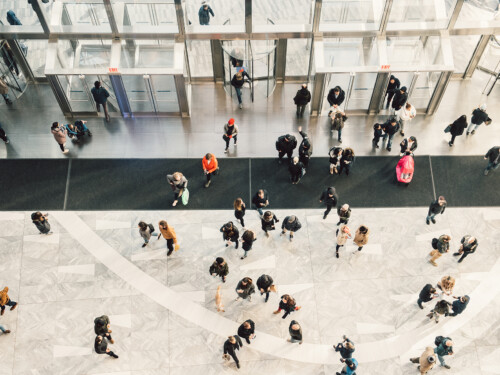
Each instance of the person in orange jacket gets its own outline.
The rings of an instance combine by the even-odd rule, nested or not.
[[[174,243],[176,252],[179,248],[175,231],[173,227],[168,225],[166,221],[162,219],[159,223],[159,227],[160,233],[158,236],[158,241],[162,235],[165,238],[167,242],[167,246],[169,250],[166,256],[170,256],[174,250]]]
[[[207,153],[203,159],[202,161],[202,165],[207,181],[205,184],[205,188],[208,188],[211,182],[211,178],[212,174],[217,174],[218,172],[219,167],[218,166],[218,162],[214,154],[208,153]]]

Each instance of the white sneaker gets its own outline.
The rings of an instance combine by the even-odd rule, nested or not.
[[[228,153],[228,149],[227,147],[224,151],[224,153]]]
[[[239,105],[240,110],[241,109],[243,108],[242,103],[239,104]]]
[[[63,152],[63,154],[67,154],[69,151],[69,149],[65,149]]]

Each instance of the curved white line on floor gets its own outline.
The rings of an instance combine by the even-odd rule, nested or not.
[[[157,281],[124,258],[103,240],[74,213],[68,212],[53,212],[53,217],[83,246],[96,258],[113,272],[140,292],[176,314],[193,323],[220,336],[222,349],[223,339],[237,332],[239,324],[205,308],[184,297]],[[438,325],[440,331],[436,334],[436,325],[432,324],[389,338],[375,342],[356,344],[356,357],[360,363],[373,362],[396,357],[409,352],[416,348],[420,348],[431,344],[437,334],[442,335],[449,335],[469,321],[491,302],[500,291],[500,258],[484,279],[470,296],[471,302],[463,314],[457,317],[447,319],[445,323]],[[257,330],[258,339],[252,342],[252,348],[264,353],[287,359],[306,363],[339,365],[339,356],[332,349],[331,345],[310,344],[292,345],[285,340]]]

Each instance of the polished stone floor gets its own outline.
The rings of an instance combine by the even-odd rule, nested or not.
[[[0,324],[13,331],[10,335],[0,335],[0,374],[95,374],[136,375],[237,373],[234,362],[224,363],[221,357],[225,336],[235,333],[237,325],[249,318],[256,322],[257,338],[238,353],[243,365],[238,374],[331,374],[342,369],[337,354],[329,347],[346,334],[358,345],[354,356],[361,362],[357,374],[417,374],[416,366],[408,361],[408,357],[418,355],[440,334],[453,337],[455,355],[447,359],[453,370],[435,369],[436,373],[492,375],[500,373],[500,259],[500,247],[497,240],[500,229],[500,208],[449,208],[431,227],[425,224],[426,208],[354,209],[349,225],[354,230],[363,223],[371,229],[370,241],[360,254],[350,240],[338,259],[334,258],[335,213],[323,222],[321,210],[276,210],[278,219],[290,214],[297,214],[303,226],[291,243],[275,231],[270,238],[264,237],[256,211],[247,211],[246,227],[256,231],[258,238],[247,259],[241,260],[242,251],[224,247],[219,230],[221,224],[234,219],[232,211],[108,212],[49,212],[54,234],[47,236],[39,235],[27,212],[0,212],[0,287],[9,286],[11,299],[19,301],[19,308],[0,317]],[[418,292],[427,283],[435,283],[448,273],[457,279],[454,295],[469,294],[471,301],[466,311],[458,317],[441,319],[440,323],[429,322],[425,315],[431,306],[422,311],[415,305]],[[277,306],[280,297],[274,293],[267,304],[256,294],[251,301],[234,301],[236,283],[245,275],[257,279],[263,272],[273,277],[280,294],[291,293],[303,308],[285,320],[271,313]],[[452,236],[451,247],[454,252],[462,236],[469,233],[478,237],[478,251],[459,265],[451,254],[443,255],[435,268],[427,262],[431,239],[445,233]],[[142,248],[136,225],[139,220],[156,223],[165,218],[176,230],[181,248],[167,259],[164,240],[153,240],[149,247]],[[116,344],[110,346],[121,357],[117,360],[93,353],[93,318],[102,314],[109,314]],[[208,269],[215,256],[224,256],[231,271],[225,285],[209,276]],[[301,346],[285,343],[290,319],[297,319],[303,327],[305,344]],[[226,312],[217,314],[214,301],[217,285],[222,285],[222,298]]]

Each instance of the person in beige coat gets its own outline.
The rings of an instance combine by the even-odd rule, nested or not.
[[[57,122],[54,122],[51,127],[51,133],[53,134],[54,138],[59,145],[59,146],[64,154],[68,153],[70,151],[65,147],[66,141],[66,136],[68,135],[67,131],[62,125]]]
[[[358,247],[358,251],[362,250],[363,246],[367,244],[369,237],[369,228],[363,225],[361,225],[356,231],[353,241]]]
[[[444,294],[449,295],[447,296],[452,295],[453,289],[455,285],[455,279],[451,276],[444,276],[441,280],[441,281],[437,283],[437,287],[442,290]]]
[[[337,229],[336,234],[337,235],[336,240],[336,257],[339,258],[339,249],[341,246],[345,246],[347,239],[348,239],[352,238],[351,234],[350,229],[347,225],[341,225],[339,229]]]
[[[411,357],[410,362],[419,364],[418,368],[420,372],[421,375],[424,375],[433,368],[436,362],[436,356],[432,347],[426,347],[425,351],[424,351],[420,357],[412,358]]]

